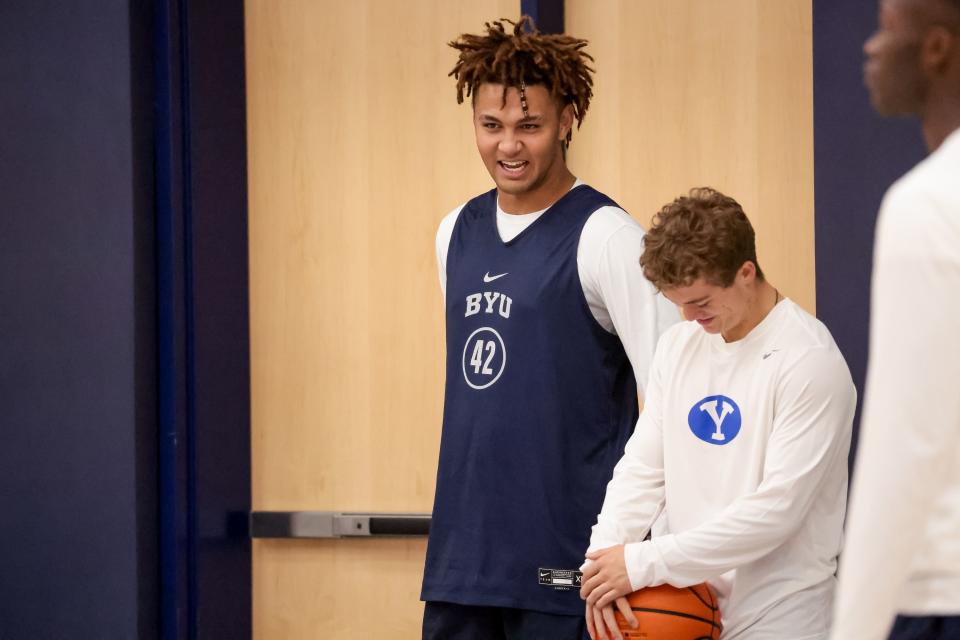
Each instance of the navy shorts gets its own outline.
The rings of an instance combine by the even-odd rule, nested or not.
[[[441,602],[426,602],[424,610],[422,638],[426,640],[589,640],[584,616],[559,615],[526,610],[496,607],[472,606]]]
[[[960,640],[960,616],[941,616],[919,617],[901,615],[897,618],[888,640]]]

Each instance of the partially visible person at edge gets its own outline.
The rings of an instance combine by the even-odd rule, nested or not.
[[[658,335],[679,316],[643,277],[638,263],[644,230],[611,199],[576,178],[566,165],[565,150],[590,105],[592,78],[584,41],[567,35],[539,34],[525,18],[487,23],[484,35],[465,34],[449,44],[460,52],[454,70],[458,103],[470,98],[477,149],[496,187],[456,208],[441,221],[436,240],[440,282],[445,295],[447,371],[444,414],[436,494],[421,597],[425,602],[422,637],[432,639],[585,638],[578,569],[606,484],[638,417],[638,385],[644,385]]]
[[[624,596],[640,588],[668,584],[681,588],[706,582],[718,593],[724,640],[821,640],[827,637],[847,498],[847,461],[857,394],[844,359],[826,327],[775,288],[765,277],[757,261],[754,230],[737,201],[711,189],[696,189],[662,208],[646,236],[641,262],[645,276],[690,320],[671,328],[659,341],[651,368],[643,413],[609,484],[586,558],[581,592],[586,601],[586,618],[593,637],[621,637],[614,621],[614,606],[629,612]]]
[[[877,32],[865,43],[865,79],[874,108],[883,116],[912,115],[919,117],[929,156],[891,186],[882,202],[876,230],[872,290],[869,363],[858,451],[855,463],[845,549],[841,561],[833,640],[943,640],[960,638],[960,395],[956,386],[960,383],[960,194],[960,0],[882,0]]]

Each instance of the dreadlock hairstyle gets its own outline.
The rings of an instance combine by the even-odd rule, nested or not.
[[[523,15],[519,22],[503,19],[485,24],[486,35],[463,34],[448,45],[460,51],[457,63],[449,74],[457,80],[457,102],[462,103],[465,96],[473,96],[481,83],[492,83],[504,85],[503,98],[505,105],[507,89],[512,87],[520,90],[522,108],[526,114],[525,86],[542,84],[561,105],[572,104],[579,129],[592,96],[592,69],[586,62],[594,59],[582,50],[589,42],[568,35],[540,33],[529,16]],[[565,137],[568,146],[572,138],[572,131]],[[503,23],[513,26],[509,31]]]

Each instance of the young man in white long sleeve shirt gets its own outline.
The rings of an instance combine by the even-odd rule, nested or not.
[[[883,115],[919,115],[930,156],[890,187],[881,206],[875,241],[871,315],[870,355],[860,439],[853,482],[847,536],[839,577],[833,640],[943,640],[960,638],[960,405],[957,388],[960,377],[960,339],[957,328],[960,288],[960,0],[885,0],[880,3],[879,29],[865,44],[865,77],[875,109]]]
[[[690,320],[670,329],[659,341],[651,368],[644,411],[607,488],[604,504],[593,531],[583,577],[587,620],[593,637],[616,636],[612,604],[626,609],[625,593],[666,583],[682,587],[707,581],[718,592],[726,640],[803,640],[827,637],[847,491],[847,460],[856,393],[846,364],[825,326],[767,283],[756,259],[753,230],[737,201],[710,189],[697,189],[661,209],[646,237],[641,262],[645,276]]]

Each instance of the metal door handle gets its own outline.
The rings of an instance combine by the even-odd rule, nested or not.
[[[424,536],[428,534],[431,520],[430,514],[418,513],[396,513],[309,511],[259,511],[250,513],[250,530],[252,538],[324,538],[390,536]]]

